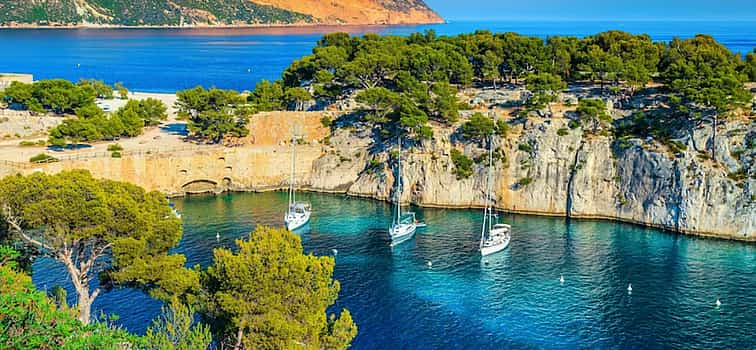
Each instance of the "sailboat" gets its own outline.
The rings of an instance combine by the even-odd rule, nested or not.
[[[295,179],[296,159],[296,136],[292,136],[292,151],[291,176],[289,183],[288,198],[288,210],[284,218],[286,228],[291,231],[295,230],[303,226],[309,222],[311,215],[311,207],[309,203],[303,202],[297,202],[296,197]]]
[[[413,212],[402,213],[401,202],[402,191],[401,170],[401,137],[398,143],[399,147],[398,166],[397,174],[395,182],[396,183],[395,200],[395,215],[393,218],[393,222],[389,230],[390,237],[392,246],[396,245],[405,241],[412,237],[416,230],[417,226],[417,221]]]
[[[492,200],[491,179],[491,175],[493,171],[493,149],[492,151],[493,136],[491,135],[489,139],[489,165],[485,206],[483,220],[480,245],[480,250],[482,257],[499,252],[505,249],[509,245],[511,238],[511,226],[506,224],[497,223],[497,216],[494,212]]]

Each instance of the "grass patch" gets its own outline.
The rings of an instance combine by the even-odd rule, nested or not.
[[[29,161],[33,163],[49,163],[56,162],[59,160],[58,159],[47,154],[42,153],[31,157]]]
[[[117,143],[115,143],[107,146],[107,151],[111,152],[122,151],[123,149],[121,145]]]
[[[111,157],[114,158],[121,158],[122,156],[121,152],[119,151],[114,151],[111,153]]]
[[[19,144],[19,146],[24,147],[29,147],[44,146],[47,144],[45,140],[40,140],[38,141],[21,141]]]

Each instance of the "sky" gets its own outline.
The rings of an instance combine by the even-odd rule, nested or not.
[[[427,4],[447,20],[511,20],[515,19],[530,20],[536,19],[553,20],[657,20],[661,19],[676,20],[756,20],[756,0],[625,0],[621,1],[601,0],[424,0]]]

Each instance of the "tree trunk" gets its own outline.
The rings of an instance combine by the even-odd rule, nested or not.
[[[237,333],[237,340],[235,345],[234,346],[233,350],[242,350],[243,329],[240,327]]]
[[[77,289],[78,302],[79,320],[85,325],[89,324],[91,317],[91,311],[92,301],[89,297],[88,292],[82,293]]]

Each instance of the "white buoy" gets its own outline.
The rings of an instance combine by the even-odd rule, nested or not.
[[[338,254],[338,250],[336,249],[332,249],[332,252],[334,256],[337,256]]]
[[[484,260],[484,264],[487,265],[489,264],[489,262],[486,258],[486,260]]]
[[[430,261],[429,262],[428,260],[427,265],[430,269],[432,266],[432,262]]]
[[[632,293],[633,290],[632,285],[631,283],[630,283],[627,288],[628,292],[628,293]]]
[[[247,71],[248,73],[251,72],[251,69],[248,68]]]
[[[81,64],[77,64],[77,68],[80,68]]]
[[[559,280],[561,284],[564,284],[565,280],[563,276],[563,275],[560,274],[560,278]]]
[[[717,298],[715,305],[716,303],[716,307],[720,307],[722,304],[719,298]]]
[[[217,232],[215,237],[218,242],[220,240],[220,236],[219,232]]]

